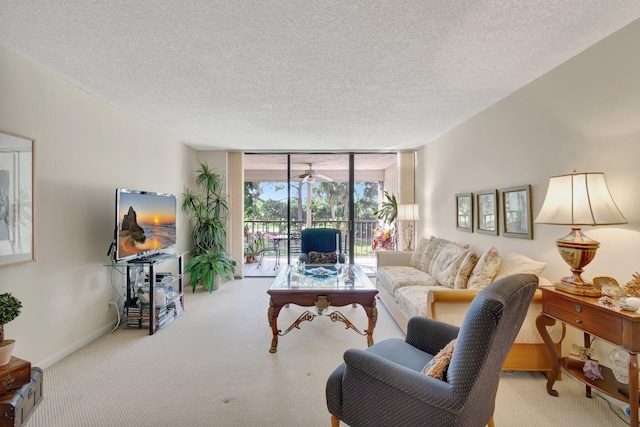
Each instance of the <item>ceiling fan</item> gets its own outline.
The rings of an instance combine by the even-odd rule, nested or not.
[[[317,173],[319,172],[312,168],[312,163],[308,163],[309,169],[302,174],[297,176],[296,178],[301,179],[303,183],[314,183],[318,179],[332,183],[333,179],[325,175]]]

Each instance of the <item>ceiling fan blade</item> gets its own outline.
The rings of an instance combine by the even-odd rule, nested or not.
[[[304,179],[311,175],[307,172],[304,173],[300,175],[295,176],[295,178],[300,179]]]
[[[321,174],[317,174],[314,176],[318,179],[320,179],[329,182],[333,182],[333,179],[331,177]]]

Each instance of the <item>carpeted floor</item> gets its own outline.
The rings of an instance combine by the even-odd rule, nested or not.
[[[302,323],[300,328],[280,338],[277,354],[269,353],[271,334],[267,319],[268,296],[266,292],[272,279],[253,278],[226,283],[211,295],[203,291],[186,294],[185,313],[166,328],[151,337],[143,330],[122,329],[102,337],[44,371],[44,398],[27,423],[26,427],[151,426],[266,426],[317,427],[330,425],[330,417],[326,409],[324,390],[327,377],[342,361],[342,353],[349,348],[366,348],[366,338],[325,317]],[[561,396],[556,398],[547,395],[544,376],[527,373],[504,373],[500,381],[495,418],[496,426],[627,426],[602,397],[585,398],[583,388],[574,380],[566,379],[555,384]],[[373,336],[376,341],[403,335],[380,302],[379,319]],[[339,309],[362,330],[367,326],[363,309],[349,307]],[[283,330],[306,309],[293,306],[282,310],[279,325]]]

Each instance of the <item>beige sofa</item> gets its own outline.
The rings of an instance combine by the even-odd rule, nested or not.
[[[519,254],[511,254],[502,258],[494,246],[479,255],[467,245],[433,237],[420,239],[415,251],[376,251],[377,262],[376,285],[381,299],[398,324],[405,333],[408,319],[413,316],[423,316],[439,320],[459,326],[471,301],[480,290],[493,281],[512,274],[531,273],[540,277],[546,265]],[[541,310],[541,292],[537,291],[521,329],[503,367],[504,370],[536,371],[551,372],[552,361],[535,326],[535,320]],[[563,327],[557,324],[550,332],[559,352],[564,332]],[[540,286],[552,285],[547,279],[540,278]]]

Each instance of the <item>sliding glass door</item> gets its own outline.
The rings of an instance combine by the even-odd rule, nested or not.
[[[277,261],[268,251],[261,254],[273,264],[272,270],[264,268],[265,262],[255,269],[257,275],[272,275],[277,273],[280,265],[297,262],[300,251],[300,234],[304,229],[321,227],[339,229],[342,233],[342,247],[350,263],[358,263],[374,271],[374,256],[372,248],[373,232],[378,223],[373,214],[382,191],[397,183],[396,154],[310,153],[293,153],[289,154],[245,154],[245,231],[249,237],[245,238],[245,247],[257,236],[264,236],[263,247],[278,248]]]

